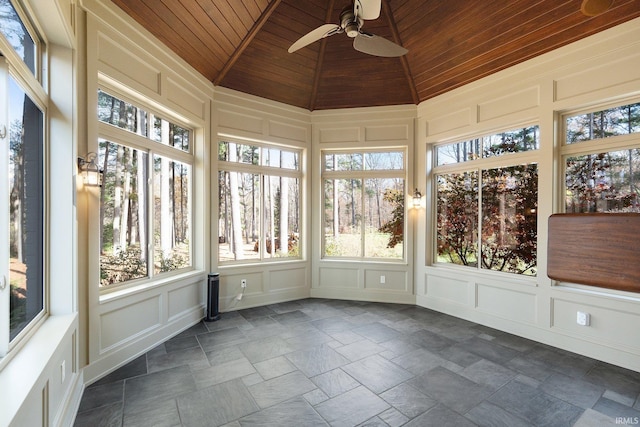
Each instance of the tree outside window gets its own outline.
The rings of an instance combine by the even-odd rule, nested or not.
[[[301,258],[300,243],[301,172],[299,151],[270,145],[259,145],[230,141],[221,141],[219,145],[218,200],[219,205],[218,238],[218,253],[220,263],[235,262],[249,263],[264,260],[280,260]]]
[[[605,213],[624,212],[640,212],[640,144],[637,138],[629,137],[640,133],[640,103],[636,103],[589,113],[569,116],[565,120],[564,170],[565,174],[565,213],[584,213],[601,212]],[[624,138],[624,143],[611,150],[605,150],[606,146]]]
[[[372,151],[370,152],[324,152],[323,157],[323,190],[324,196],[323,207],[323,252],[325,258],[340,257],[351,258],[404,259],[404,214],[405,174],[404,151]]]
[[[538,169],[536,164],[506,165],[505,166],[467,169],[470,164],[484,162],[483,158],[500,157],[506,159],[517,159],[517,153],[538,149],[538,130],[535,126],[522,129],[451,144],[435,147],[437,161],[440,168],[436,167],[436,244],[437,262],[454,264],[483,269],[532,276],[536,276],[537,252],[537,221]],[[444,165],[457,165],[446,169],[459,169],[446,173],[437,171]]]
[[[100,190],[100,286],[105,287],[122,284],[137,279],[141,279],[191,266],[191,165],[190,142],[191,132],[187,129],[151,114],[123,100],[99,90],[98,117],[103,126],[109,126],[102,132],[114,135],[122,134],[122,141],[134,140],[136,146],[118,142],[111,138],[99,138],[98,163],[103,173],[103,184]]]

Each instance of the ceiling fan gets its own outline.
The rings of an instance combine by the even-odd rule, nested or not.
[[[355,50],[371,55],[385,57],[397,57],[405,54],[409,51],[403,47],[384,38],[362,31],[364,20],[375,20],[380,16],[381,6],[381,0],[353,0],[353,7],[350,5],[345,7],[340,14],[340,24],[325,24],[315,29],[303,36],[290,46],[287,52],[292,53],[314,42],[335,34],[344,33],[349,37],[354,39],[353,46]]]

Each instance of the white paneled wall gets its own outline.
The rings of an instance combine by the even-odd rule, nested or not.
[[[508,69],[423,103],[418,108],[418,121],[416,141],[416,162],[418,181],[425,181],[432,200],[434,183],[430,180],[431,143],[460,141],[465,138],[515,128],[524,124],[539,123],[541,135],[541,147],[531,158],[539,164],[538,244],[538,276],[530,279],[433,263],[433,235],[434,231],[433,206],[421,213],[416,239],[416,296],[418,304],[639,371],[640,365],[640,295],[554,282],[546,276],[547,252],[547,220],[551,214],[559,211],[563,199],[559,192],[562,182],[557,146],[562,130],[558,119],[561,112],[605,105],[638,102],[640,98],[640,19],[632,21]],[[577,310],[591,313],[591,325],[587,327],[576,325]]]

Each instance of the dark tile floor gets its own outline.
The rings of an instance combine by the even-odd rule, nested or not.
[[[594,426],[637,424],[640,417],[640,374],[416,306],[328,300],[308,299],[223,314],[221,321],[199,323],[88,387],[84,392],[75,426],[100,426],[352,426]]]

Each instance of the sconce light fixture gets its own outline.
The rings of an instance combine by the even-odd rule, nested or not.
[[[80,157],[78,159],[78,168],[83,178],[84,185],[89,186],[94,186],[94,187],[102,185],[102,171],[98,167],[96,161],[97,157],[97,153],[89,152],[84,158]]]
[[[422,195],[418,189],[416,188],[413,194],[412,203],[414,208],[419,208],[421,205]]]

